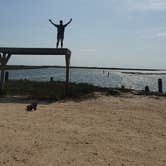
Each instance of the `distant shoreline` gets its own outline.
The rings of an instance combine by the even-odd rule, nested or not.
[[[132,70],[137,71],[166,71],[166,69],[149,69],[143,68],[145,69],[135,68],[116,68],[112,67],[114,68],[108,67],[92,67],[76,66],[72,66],[69,68],[82,69],[93,69],[108,70],[123,70],[121,71],[125,70],[134,71]],[[28,69],[34,69],[49,68],[65,68],[65,66],[44,66],[46,65],[42,66],[35,66],[19,65],[7,65],[6,68],[6,70],[13,70]],[[0,68],[1,70],[1,66]]]
[[[147,73],[143,72],[145,73],[141,72],[122,72],[120,73],[127,74],[140,75],[166,75],[166,72],[162,73],[161,72],[157,73],[150,73],[152,72],[149,73],[145,72]]]

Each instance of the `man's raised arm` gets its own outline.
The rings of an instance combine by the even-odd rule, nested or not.
[[[57,24],[53,23],[51,19],[49,19],[49,22],[56,27],[59,26]]]
[[[70,20],[70,21],[65,24],[65,26],[69,25],[72,21],[72,17]]]

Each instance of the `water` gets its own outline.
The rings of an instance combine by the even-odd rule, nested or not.
[[[166,92],[166,74],[162,73],[163,74],[160,74],[156,72],[152,74],[149,72],[147,75],[144,71],[140,71],[146,74],[137,74],[125,73],[120,71],[110,70],[104,70],[104,72],[100,69],[71,69],[70,74],[70,81],[73,82],[79,83],[80,82],[89,83],[95,85],[97,85],[103,87],[120,87],[123,85],[127,88],[139,90],[142,90],[148,85],[151,91],[157,91],[158,89],[158,80],[160,77],[163,81],[163,91]],[[13,70],[9,71],[9,78],[18,80],[21,79],[25,79],[43,81],[48,81],[52,76],[54,80],[61,81],[65,81],[65,68],[46,68],[42,69],[38,69],[18,70]],[[124,72],[128,72],[130,71],[126,71]]]

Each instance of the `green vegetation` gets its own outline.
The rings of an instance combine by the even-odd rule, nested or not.
[[[65,82],[58,81],[42,82],[37,81],[21,80],[11,80],[7,82],[6,83],[4,89],[0,96],[22,96],[26,97],[30,99],[47,100],[54,100],[73,99],[78,100],[83,99],[89,97],[95,97],[96,92],[99,92],[106,95],[116,96],[120,96],[122,93],[126,93],[131,92],[138,95],[149,95],[162,96],[166,96],[166,93],[162,94],[157,92],[151,92],[147,93],[144,91],[135,91],[130,89],[126,89],[123,85],[121,88],[104,88],[85,83],[70,83],[69,86],[67,93],[66,94],[65,87]]]
[[[89,96],[93,96],[94,92],[102,92],[106,94],[107,95],[113,95],[115,96],[120,95],[120,90],[116,89],[108,88],[103,88],[89,84],[85,83],[70,83],[69,85],[69,89],[66,95],[65,86],[65,82],[55,81],[47,82],[43,82],[24,80],[9,80],[5,85],[5,89],[3,94],[7,95],[16,96],[26,96],[29,98],[41,99],[56,100],[61,100],[67,98],[79,99],[85,97]]]

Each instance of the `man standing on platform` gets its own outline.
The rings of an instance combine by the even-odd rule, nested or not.
[[[70,19],[70,21],[65,24],[64,25],[62,20],[60,20],[60,24],[57,24],[53,23],[51,19],[49,19],[49,22],[57,28],[57,41],[56,48],[58,48],[59,44],[60,41],[61,43],[61,48],[63,48],[63,43],[64,37],[65,27],[72,22],[72,19]]]

